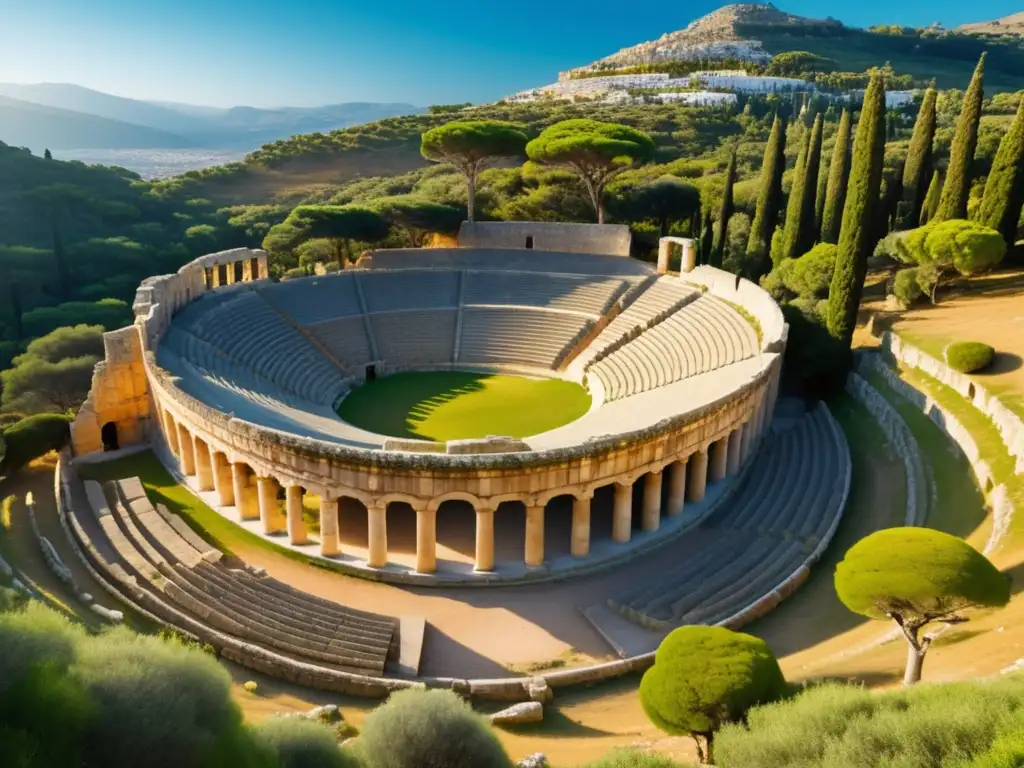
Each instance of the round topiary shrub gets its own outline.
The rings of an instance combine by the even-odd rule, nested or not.
[[[924,294],[918,280],[918,273],[917,269],[912,267],[899,270],[896,274],[893,281],[892,291],[897,300],[904,306],[909,306],[916,302]]]
[[[766,643],[758,638],[719,627],[685,626],[671,632],[658,648],[653,666],[644,674],[639,691],[642,706],[649,719],[661,730],[674,735],[689,735],[696,741],[701,762],[713,762],[713,735],[725,723],[741,720],[751,707],[776,700],[787,692],[787,686],[777,661]]]
[[[410,689],[392,694],[386,703],[375,710],[367,717],[358,741],[358,750],[367,768],[505,768],[512,768],[512,763],[485,718],[474,712],[466,702],[450,691]]]
[[[955,370],[962,373],[970,373],[986,369],[991,363],[995,354],[993,347],[983,343],[971,341],[953,343],[947,346],[945,350],[946,363]]]

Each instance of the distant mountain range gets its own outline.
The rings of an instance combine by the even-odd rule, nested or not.
[[[298,134],[327,131],[397,115],[418,113],[424,110],[411,104],[351,102],[310,108],[288,107],[269,109],[249,107],[217,108],[166,102],[151,102],[120,97],[71,84],[54,83],[32,84],[0,83],[0,141],[13,146],[27,146],[40,153],[43,149],[206,149],[247,150]]]

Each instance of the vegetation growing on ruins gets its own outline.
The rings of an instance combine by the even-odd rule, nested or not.
[[[904,679],[905,685],[920,681],[925,656],[935,636],[921,633],[932,623],[954,624],[968,621],[963,611],[974,608],[1004,606],[1011,596],[1009,580],[987,559],[960,538],[925,528],[906,527],[881,530],[863,539],[848,551],[836,570],[835,583],[838,596],[850,610],[873,619],[890,619],[898,625],[908,644],[908,656]]]
[[[714,763],[714,742],[717,731],[726,723],[743,721],[751,707],[771,702],[785,695],[787,687],[777,662],[766,643],[758,638],[719,627],[695,626],[678,627],[666,637],[657,650],[654,664],[644,675],[640,685],[640,697],[645,713],[658,728],[670,734],[691,736],[697,744],[698,754],[702,763]]]

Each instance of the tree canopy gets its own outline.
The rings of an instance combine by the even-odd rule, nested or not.
[[[654,220],[658,225],[659,232],[662,237],[668,235],[670,223],[688,220],[700,209],[700,194],[697,187],[675,176],[665,175],[652,181],[619,191],[614,200],[614,214],[631,221],[646,220]]]
[[[712,762],[714,733],[725,723],[741,720],[751,707],[775,700],[786,692],[786,684],[777,661],[766,643],[758,638],[723,628],[694,625],[677,628],[664,639],[656,652],[654,665],[644,674],[640,686],[640,700],[647,717],[662,731],[674,735],[689,735],[695,739],[703,761]],[[707,744],[704,752],[700,738]]]
[[[409,230],[413,247],[422,246],[426,233],[453,235],[458,233],[465,212],[458,207],[435,202],[415,195],[401,195],[374,199],[367,207],[378,213],[393,225]]]
[[[835,569],[835,587],[840,600],[853,612],[875,619],[892,619],[900,627],[908,642],[908,661],[904,682],[910,684],[918,681],[931,638],[919,636],[922,629],[932,622],[959,623],[968,620],[962,611],[978,607],[997,607],[1007,604],[1010,594],[1009,581],[990,561],[961,539],[936,530],[914,527],[883,529],[861,540],[850,549]]]
[[[914,276],[920,288],[935,302],[938,289],[952,278],[973,276],[989,270],[1002,262],[1007,250],[1005,241],[998,231],[974,221],[954,219],[946,221],[933,222],[916,229],[890,235],[887,239],[893,256],[904,263],[914,265]]]
[[[428,160],[450,164],[457,168],[467,179],[469,195],[468,208],[468,221],[474,221],[476,189],[478,174],[497,159],[523,155],[528,138],[519,125],[495,120],[468,120],[450,122],[428,130],[421,136],[421,153]]]
[[[326,239],[332,241],[338,266],[342,269],[350,256],[349,247],[350,241],[373,242],[380,241],[388,235],[389,227],[388,221],[378,212],[365,207],[352,206],[305,205],[294,208],[284,222],[271,228],[263,242],[263,247],[270,251],[292,250],[309,240]]]
[[[978,221],[1000,232],[1010,247],[1016,243],[1022,208],[1024,204],[1024,99],[1022,99],[1012,126],[1002,139],[984,188],[984,194],[978,216]]]
[[[966,217],[971,184],[971,172],[978,140],[978,134],[984,98],[984,72],[986,53],[982,53],[969,86],[965,93],[950,151],[950,158],[938,210],[934,218],[939,220],[954,219],[962,219]]]
[[[618,174],[651,158],[656,147],[650,136],[632,127],[586,119],[575,119],[557,123],[544,130],[538,137],[527,144],[526,151],[530,160],[542,164],[569,168],[578,175],[586,188],[599,223],[605,223],[604,189],[608,182]]]

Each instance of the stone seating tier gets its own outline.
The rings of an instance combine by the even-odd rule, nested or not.
[[[260,287],[259,291],[268,301],[301,325],[308,325],[337,318],[362,314],[363,310],[355,288],[355,273],[343,272],[339,274],[285,281]]]
[[[488,364],[516,364],[551,369],[555,367],[559,357],[574,338],[583,333],[589,322],[585,317],[575,314],[517,307],[468,307],[463,312],[458,362]]]
[[[307,327],[310,334],[333,356],[351,367],[364,365],[373,361],[374,356],[366,330],[365,319],[363,315],[357,315],[329,320]]]
[[[529,271],[557,274],[643,276],[654,274],[654,266],[641,261],[625,257],[516,249],[440,248],[436,249],[391,249],[375,251],[359,262],[359,266],[375,269],[400,269],[429,268],[445,270],[461,269],[507,271]]]
[[[556,309],[589,315],[595,318],[604,314],[611,306],[633,283],[623,278],[601,278],[528,272],[467,271],[462,303],[466,306],[475,305],[508,305]]]
[[[700,553],[652,579],[606,601],[609,607],[621,615],[645,627],[659,631],[683,624],[713,624],[726,620],[762,596],[769,593],[801,567],[841,513],[844,490],[845,467],[849,460],[848,446],[833,433],[830,418],[823,404],[797,420],[792,428],[771,433],[731,503],[715,511],[702,526],[713,537]]]
[[[453,362],[458,314],[456,309],[415,310],[373,314],[369,316],[380,357],[388,368],[413,367],[441,363]]]

